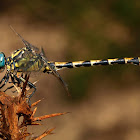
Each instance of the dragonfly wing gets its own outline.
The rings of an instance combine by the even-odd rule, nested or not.
[[[47,62],[48,61],[44,50],[41,46],[41,51],[40,55],[46,58]]]
[[[47,65],[51,71],[54,76],[61,82],[63,86],[66,90],[69,96],[70,96],[69,89],[68,91],[68,86],[65,81],[64,81],[60,75],[56,70],[51,67],[51,64],[50,66],[48,62]]]
[[[69,89],[68,91],[68,86],[65,81],[64,81],[60,75],[48,62],[48,60],[43,49],[44,48],[41,48],[41,52],[40,55],[41,55],[44,62],[49,68],[54,76],[58,79],[66,90],[69,96],[70,96]]]
[[[20,34],[16,32],[14,28],[10,25],[10,27],[13,31],[22,41],[25,46],[29,48],[36,53],[36,52],[40,51],[38,50],[40,49],[31,44],[27,41],[23,39],[23,38]]]
[[[66,90],[69,96],[70,96],[70,95],[69,91],[68,86],[65,81],[64,81],[60,75],[56,70],[52,70],[53,75],[61,82],[63,86]]]
[[[19,38],[20,36],[20,38],[26,47],[27,51],[25,51],[23,55],[24,55],[23,59],[20,60],[21,63],[20,68],[25,71],[30,70],[30,71],[34,71],[34,70],[36,71],[38,69],[39,71],[40,68],[39,69],[38,68],[37,65],[35,65],[35,63],[40,61],[41,65],[40,63],[40,67],[45,63],[49,68],[52,72],[52,74],[56,77],[57,77],[64,87],[68,93],[68,95],[70,95],[68,90],[68,86],[67,85],[57,71],[53,68],[52,67],[48,62],[48,60],[46,56],[45,57],[45,53],[42,47],[41,52],[42,53],[38,54],[39,50],[39,49],[31,44],[27,41],[23,39],[23,38],[20,34],[16,32],[14,28],[10,25],[10,27],[15,33]],[[42,59],[40,59],[41,57]],[[43,60],[43,63],[42,61]]]
[[[39,71],[44,65],[44,63],[41,58],[39,54],[35,53],[31,50],[27,48],[23,48],[21,49],[16,51],[16,53],[13,53],[12,58],[16,64],[19,70],[20,71],[24,72],[28,71],[32,72],[30,71]]]
[[[39,52],[39,48],[38,48],[31,44],[27,41],[22,38],[22,41],[26,47],[28,47],[35,53]]]
[[[43,64],[43,60],[42,62],[40,55],[39,54],[39,48],[38,48],[31,44],[27,41],[23,39],[23,38],[20,34],[16,32],[14,28],[10,25],[10,27],[15,33],[22,41],[23,43],[26,47],[26,49],[23,48],[23,50],[24,54],[23,52],[21,57],[20,55],[20,62],[19,60],[20,69],[22,69],[24,71],[38,71],[42,68]]]

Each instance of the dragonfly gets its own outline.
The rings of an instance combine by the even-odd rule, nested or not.
[[[4,87],[7,83],[9,80],[9,78],[11,78],[11,82],[10,83],[17,84],[26,83],[27,73],[36,72],[40,72],[40,71],[44,73],[50,73],[57,77],[64,87],[69,95],[70,95],[69,93],[67,84],[65,82],[57,71],[56,67],[55,67],[54,63],[50,62],[47,58],[43,49],[42,47],[41,50],[35,46],[31,44],[27,41],[23,39],[23,38],[20,34],[16,32],[14,28],[10,25],[10,27],[15,33],[22,41],[25,46],[25,47],[19,49],[14,51],[11,55],[10,57],[5,57],[5,54],[2,52],[0,52],[0,72],[3,72],[6,67],[6,73],[0,82],[0,89]],[[34,88],[34,90],[30,96],[29,97],[29,101],[34,94],[36,90],[36,86],[32,83],[28,81],[28,83],[27,83],[30,88]],[[13,86],[8,87],[4,92],[9,89],[13,88],[15,86],[11,85]],[[25,74],[25,77],[23,77],[23,74]]]
[[[66,83],[62,78],[58,72],[58,70],[61,70],[67,68],[71,68],[88,67],[102,65],[124,64],[130,64],[139,65],[140,61],[140,57],[121,58],[97,60],[82,61],[66,62],[59,62],[49,61],[46,56],[44,51],[42,47],[41,50],[37,47],[31,44],[27,41],[23,39],[23,38],[20,34],[16,32],[14,28],[10,25],[10,27],[15,33],[22,41],[24,45],[24,47],[16,50],[11,54],[12,55],[8,57],[7,58],[3,52],[0,52],[0,72],[3,72],[5,68],[6,70],[6,72],[3,78],[1,79],[0,84],[0,89],[4,87],[10,79],[13,84],[12,86],[8,87],[5,91],[14,87],[13,85],[20,84],[21,83],[25,83],[26,79],[26,74],[24,78],[23,75],[24,74],[34,72],[39,72],[51,74],[55,76],[62,84],[66,90],[68,94],[69,95],[70,95],[67,84]],[[29,81],[27,83],[29,87],[34,89],[32,93],[28,97],[30,101],[30,99],[34,94],[36,92],[36,88],[35,84],[34,84]]]

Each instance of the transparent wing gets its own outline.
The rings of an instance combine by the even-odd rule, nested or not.
[[[48,62],[49,62],[47,58],[43,49],[42,47],[41,49],[41,53],[42,59],[44,62],[49,68],[54,76],[58,79],[66,90],[69,96],[70,96],[69,89],[68,91],[68,86],[65,82],[60,75],[55,69],[55,68],[52,67]]]
[[[23,43],[26,47],[25,48],[21,48],[23,49],[21,55],[17,57],[19,57],[20,58],[16,58],[18,62],[19,66],[19,68],[25,72],[26,71],[38,71],[42,68],[44,63],[41,58],[39,54],[39,48],[36,47],[25,40],[23,38],[20,34],[16,32],[14,28],[10,25],[10,27],[15,33],[22,41]]]
[[[35,53],[39,52],[39,48],[38,48],[31,44],[27,41],[23,39],[23,38],[20,34],[16,32],[14,28],[10,25],[10,27],[13,31],[22,41],[25,46],[33,51],[33,53]]]
[[[22,64],[21,66],[20,64],[20,68],[25,71],[39,71],[44,64],[49,67],[50,70],[55,77],[61,82],[63,86],[66,90],[68,94],[69,95],[70,95],[67,84],[64,81],[57,71],[48,63],[48,60],[44,52],[43,47],[40,54],[38,54],[39,50],[39,49],[28,42],[22,38],[22,36],[16,32],[12,26],[10,24],[10,28],[15,32],[17,36],[19,36],[26,47],[27,48],[29,48],[24,52],[23,56],[24,55],[22,60],[20,60]]]
[[[27,71],[31,72],[34,71],[38,72],[36,71],[40,71],[40,70],[44,65],[44,63],[41,58],[38,54],[34,54],[32,51],[26,50],[22,55],[22,56],[18,62],[19,68],[20,69],[25,72]]]

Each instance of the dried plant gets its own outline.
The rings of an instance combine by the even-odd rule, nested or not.
[[[0,109],[1,113],[0,122],[0,138],[4,140],[25,140],[29,135],[29,139],[32,140],[40,140],[46,136],[50,134],[51,134],[54,129],[54,128],[47,130],[39,136],[34,137],[33,138],[31,133],[27,132],[27,126],[29,125],[36,126],[34,125],[39,125],[41,124],[36,121],[41,121],[41,120],[49,118],[66,114],[66,112],[62,113],[58,113],[47,115],[42,116],[38,117],[34,117],[35,114],[37,110],[37,107],[35,107],[38,103],[42,100],[39,100],[31,105],[29,105],[27,95],[27,88],[26,88],[29,76],[28,77],[26,81],[23,85],[22,90],[21,89],[20,91],[21,87],[19,88],[16,87],[18,94],[18,96],[14,97],[12,97],[8,95],[1,91],[0,94]],[[23,119],[21,123],[19,123],[19,119],[22,115],[23,117]],[[36,108],[32,109],[34,107]]]

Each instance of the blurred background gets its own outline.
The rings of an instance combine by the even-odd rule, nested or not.
[[[19,38],[13,33],[9,27],[9,23],[14,27],[16,31],[22,35],[25,40],[38,47],[44,46],[43,47],[49,60],[54,61],[71,61],[97,59],[117,58],[128,57],[135,57],[140,56],[140,1],[138,0],[110,0],[106,1],[100,0],[70,0],[72,1],[64,0],[19,0],[8,1],[1,0],[0,7],[0,50],[8,56],[15,50],[24,46]],[[49,119],[42,122],[42,126],[29,127],[29,131],[33,133],[33,136],[39,135],[47,129],[55,127],[54,135],[51,135],[43,139],[56,140],[111,140],[140,140],[140,73],[140,69],[138,66],[130,65],[115,65],[111,66],[98,66],[88,68],[66,69],[59,72],[68,85],[72,97],[68,97],[62,86],[56,78],[51,75],[43,74],[34,76],[30,79],[32,82],[38,80],[37,87],[37,91],[32,98],[32,103],[42,98],[42,102],[38,106],[38,110],[36,116],[60,112],[72,112],[66,115]],[[0,78],[5,74],[3,73]]]

